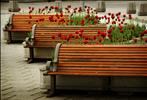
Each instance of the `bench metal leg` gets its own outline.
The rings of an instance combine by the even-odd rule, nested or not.
[[[11,43],[12,41],[12,33],[10,32],[8,32],[8,39],[7,43]]]
[[[30,56],[30,60],[29,58],[28,63],[32,63],[34,60],[34,48],[30,47],[32,48],[29,48]]]
[[[51,75],[50,78],[51,78],[50,83],[51,88],[50,89],[48,96],[49,97],[53,96],[55,94],[56,86],[56,75]]]

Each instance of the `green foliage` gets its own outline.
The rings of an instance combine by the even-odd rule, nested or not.
[[[145,25],[140,26],[137,24],[136,26],[132,24],[127,24],[125,25],[124,25],[122,29],[124,31],[122,32],[120,31],[120,27],[118,26],[110,26],[110,28],[109,29],[113,27],[112,34],[111,32],[112,39],[110,40],[114,43],[115,41],[116,43],[119,42],[123,42],[131,40],[134,38],[136,38],[140,37],[140,33],[144,31],[146,29]]]
[[[96,19],[94,15],[90,15],[88,16],[90,17],[86,18],[87,15],[83,14],[72,14],[74,15],[70,16],[70,23],[69,21],[68,25],[81,25],[79,26],[83,25],[81,26],[86,25],[87,26],[88,25],[92,25],[99,24],[100,21],[97,19]],[[82,21],[84,21],[83,23],[82,25]],[[72,22],[71,23],[71,21],[72,21]]]
[[[28,32],[27,35],[30,39],[32,36],[32,32]]]

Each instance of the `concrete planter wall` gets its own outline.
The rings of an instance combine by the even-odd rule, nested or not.
[[[34,48],[34,58],[47,58],[45,59],[50,58],[51,58],[51,52],[49,52],[53,49],[49,48]],[[29,48],[24,48],[24,55],[25,59],[28,59],[30,56]]]
[[[102,77],[87,77],[83,76],[85,77],[80,76],[76,77],[77,76],[57,76],[57,89],[71,89],[75,90],[73,89],[86,90],[103,90],[103,84],[105,83],[104,79],[106,78]],[[147,85],[146,87],[147,82],[147,78],[136,77],[132,78],[134,77],[112,77],[111,80],[112,80],[111,83],[111,90],[115,91],[119,91],[134,92],[147,92]],[[50,82],[50,78],[51,77],[47,76],[46,76],[45,80],[46,78],[45,87],[47,87],[49,90],[50,86],[49,84]]]
[[[12,31],[12,40],[19,41],[24,41],[27,36],[27,32],[25,33],[26,32],[20,33],[22,32],[17,32],[13,33]],[[4,33],[4,40],[7,41],[9,40],[8,32],[6,31],[2,32]]]

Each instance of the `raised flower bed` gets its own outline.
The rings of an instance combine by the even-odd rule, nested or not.
[[[62,35],[62,32],[54,31],[52,35],[49,36],[48,41],[49,41],[48,45],[54,45],[58,43],[59,42],[65,44],[90,44],[90,45],[94,44],[103,45],[107,44],[112,45],[130,45],[139,44],[143,45],[146,44],[147,40],[146,38],[147,38],[146,34],[147,34],[146,28],[147,26],[144,22],[141,23],[136,20],[133,19],[132,15],[128,14],[129,15],[123,14],[120,13],[122,12],[114,13],[108,13],[108,14],[103,16],[99,16],[95,10],[96,9],[90,8],[92,7],[85,6],[85,12],[83,12],[81,7],[72,9],[70,5],[68,5],[65,9],[65,13],[70,13],[69,20],[66,21],[68,22],[63,25],[65,26],[54,26],[58,28],[58,27],[62,27],[62,30],[65,30]],[[95,27],[101,27],[101,25],[105,25],[103,24],[107,25],[107,31],[95,30],[95,34],[88,34],[84,34],[84,30],[80,30],[80,29],[84,29],[85,26],[90,28]],[[50,31],[46,31],[45,27],[49,27],[46,25],[44,28],[45,30],[40,32],[39,34],[47,34],[47,32],[50,33]],[[73,32],[66,32],[66,27],[72,27],[72,29],[70,29],[75,31]],[[76,27],[79,27],[79,29],[76,29]],[[42,38],[43,40],[41,41],[44,41],[44,38]],[[43,29],[43,26],[41,25],[42,28]],[[56,17],[58,15],[57,13]]]

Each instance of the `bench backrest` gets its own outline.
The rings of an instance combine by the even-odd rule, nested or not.
[[[53,25],[64,24],[59,22],[62,18],[63,19],[66,21],[68,20],[68,15],[65,15],[61,17],[61,15],[58,19],[56,16],[57,15],[15,15],[15,14],[11,16],[11,20],[10,21],[12,22],[10,22],[12,25],[12,29],[17,31],[18,30],[27,30],[31,31],[31,29],[34,24],[45,25]],[[52,22],[51,18],[52,16],[53,20]]]
[[[83,32],[83,36],[92,36],[97,35],[99,29],[102,32],[106,32],[106,25],[102,25],[98,26],[94,26],[92,27],[84,26],[60,26],[56,27],[52,26],[48,27],[42,26],[36,26],[33,31],[34,31],[34,46],[47,46],[56,45],[58,43],[68,42],[67,41],[70,43],[71,42],[75,42],[73,43],[79,44],[80,40],[78,38],[80,37],[78,37],[80,33],[81,30],[85,30]],[[71,41],[68,41],[68,37],[70,37],[71,35]],[[79,33],[76,34],[77,30]],[[61,35],[63,36],[58,36]]]
[[[54,60],[55,64],[52,65],[58,64],[57,65],[57,71],[54,72],[50,71],[49,70],[49,74],[77,75],[86,75],[91,76],[89,75],[98,76],[147,76],[147,45],[142,46],[136,45],[113,45],[115,46],[109,45],[64,45],[64,44],[60,46],[58,50],[56,50],[56,55]]]

